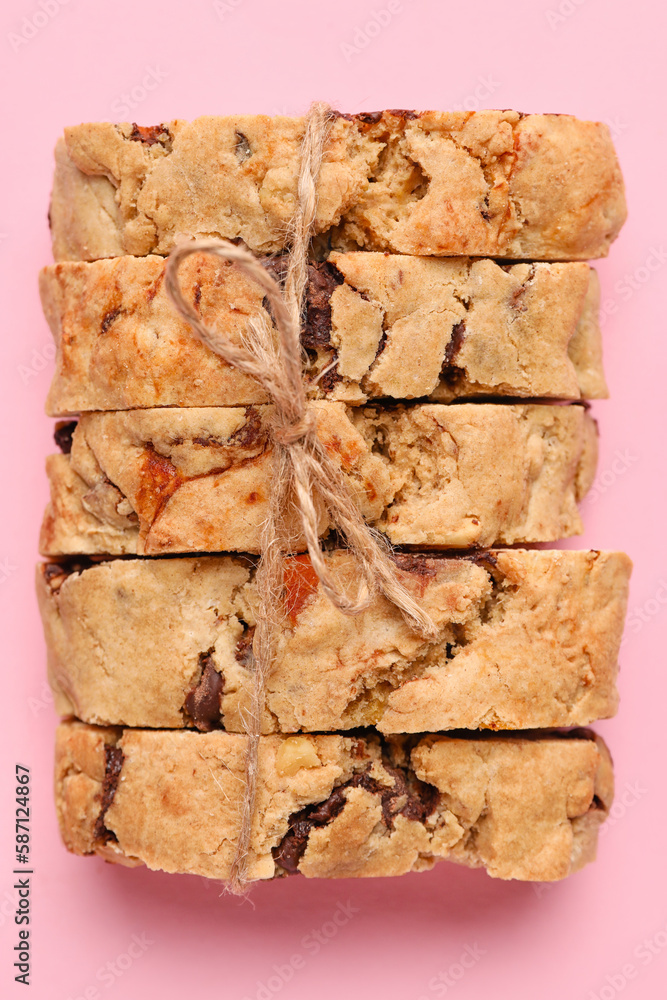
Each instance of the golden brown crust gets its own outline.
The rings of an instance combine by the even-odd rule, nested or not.
[[[597,458],[596,426],[582,406],[470,404],[351,408],[342,403],[312,402],[320,440],[341,468],[364,517],[397,544],[455,548],[552,540],[581,530],[577,504],[591,485]],[[259,551],[261,522],[266,517],[271,455],[267,428],[271,407],[158,409],[83,414],[74,433],[70,456],[51,456],[48,465],[52,493],[41,536],[41,554],[121,553],[158,554],[182,552]],[[305,547],[295,520],[295,544],[301,552]],[[327,514],[321,506],[321,534],[327,533]]]
[[[499,265],[491,260],[431,259],[361,252],[331,255],[325,264],[310,264],[309,306],[302,338],[309,359],[306,369],[310,396],[360,403],[369,398],[429,398],[439,401],[488,395],[541,398],[606,397],[597,312],[599,294],[595,272],[584,263]],[[150,256],[50,265],[39,274],[42,303],[57,346],[56,370],[46,405],[50,415],[161,406],[245,405],[268,401],[258,384],[207,350],[173,308],[164,289],[165,259]],[[251,316],[265,315],[260,288],[242,276],[237,268],[198,254],[184,263],[180,279],[186,299],[195,302],[203,322],[238,344]]]
[[[429,868],[442,857],[473,867],[485,867],[494,878],[550,881],[560,879],[594,856],[597,830],[611,806],[612,768],[604,745],[583,730],[566,737],[422,737],[264,736],[260,743],[259,789],[248,860],[250,878],[262,880],[296,870],[308,877],[357,877],[391,875]],[[56,793],[62,836],[69,849],[77,853],[100,853],[108,860],[144,862],[150,868],[227,879],[238,831],[245,738],[235,734],[136,730],[102,731],[75,721],[60,725],[57,738]],[[113,755],[108,757],[104,743],[113,745]]]
[[[524,115],[511,111],[388,113],[337,117],[331,126],[322,166],[315,231],[335,250],[366,249],[429,256],[471,255],[520,259],[584,260],[606,254],[626,215],[623,183],[607,126],[562,115]],[[124,255],[167,254],[179,238],[216,235],[245,242],[254,252],[273,253],[282,249],[295,200],[298,157],[305,119],[261,116],[234,116],[167,122],[156,141],[142,142],[142,132],[129,124],[92,123],[68,128],[56,151],[56,171],[50,211],[55,260],[88,260]]]
[[[368,610],[353,619],[338,612],[326,598],[306,556],[286,560],[287,600],[276,655],[267,679],[263,732],[329,731],[374,725],[385,733],[441,731],[455,729],[523,729],[578,726],[613,715],[617,707],[616,672],[631,561],[621,553],[501,550],[470,558],[398,557],[401,579],[439,627],[437,638],[430,642],[414,632],[386,599],[377,597]],[[114,560],[71,571],[52,564],[38,568],[37,588],[49,655],[49,671],[58,713],[93,723],[160,728],[219,728],[242,733],[253,681],[252,642],[258,604],[254,564],[232,556],[151,560]],[[355,562],[347,553],[339,551],[326,554],[332,573],[348,587],[354,586]]]

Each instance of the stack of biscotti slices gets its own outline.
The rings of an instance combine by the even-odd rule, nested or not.
[[[623,553],[529,548],[581,532],[578,506],[595,475],[597,430],[583,400],[604,397],[596,274],[585,261],[605,254],[626,216],[622,180],[606,126],[566,116],[392,111],[334,118],[326,141],[303,322],[304,374],[320,440],[339,466],[365,519],[392,542],[398,576],[438,626],[435,639],[416,634],[388,600],[378,595],[360,616],[347,617],[331,606],[310,563],[295,513],[293,552],[285,557],[284,613],[267,687],[259,752],[259,784],[247,864],[249,878],[389,875],[430,868],[440,857],[487,869],[492,876],[532,880],[562,879],[594,856],[598,829],[610,807],[614,779],[607,747],[586,726],[617,711],[616,672],[630,564]],[[258,385],[205,348],[169,303],[164,282],[167,253],[184,240],[216,236],[244,243],[281,280],[286,234],[294,208],[304,119],[237,116],[154,126],[95,124],[70,128],[59,145],[50,218],[56,262],[41,272],[41,299],[59,351],[48,402],[61,452],[47,460],[52,493],[42,532],[38,587],[57,711],[67,718],[58,730],[56,796],[62,836],[70,850],[126,864],[228,879],[239,833],[258,600],[256,570],[271,478],[270,403]],[[269,313],[261,291],[234,266],[198,253],[182,265],[182,287],[204,323],[239,343],[250,317]],[[333,577],[352,589],[359,571],[320,507],[320,528]]]

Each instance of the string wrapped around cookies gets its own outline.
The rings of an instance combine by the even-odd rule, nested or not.
[[[343,613],[355,615],[366,609],[373,594],[380,592],[396,606],[412,626],[427,637],[435,636],[437,627],[402,584],[386,538],[366,524],[337,465],[317,437],[314,415],[308,406],[303,373],[304,359],[300,336],[305,293],[308,277],[308,255],[317,205],[317,183],[332,112],[326,104],[316,102],[309,111],[301,151],[296,208],[288,236],[288,253],[284,289],[256,258],[244,248],[220,239],[195,241],[177,246],[170,255],[164,284],[174,306],[208,348],[238,370],[257,380],[271,399],[273,413],[270,426],[273,465],[268,515],[262,529],[261,554],[257,577],[260,610],[253,642],[254,682],[250,709],[243,721],[246,734],[245,785],[239,834],[228,884],[229,891],[239,894],[248,889],[247,862],[256,799],[259,743],[267,677],[273,660],[277,633],[281,623],[284,594],[284,556],[294,549],[294,531],[288,516],[296,509],[311,564],[329,600]],[[270,306],[273,325],[262,315],[251,319],[240,347],[202,323],[194,307],[183,298],[177,273],[186,256],[207,252],[233,264],[260,286]],[[357,594],[350,597],[333,577],[326,562],[319,536],[317,499],[327,509],[330,520],[360,564],[362,579]]]

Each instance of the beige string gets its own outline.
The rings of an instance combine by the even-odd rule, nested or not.
[[[234,893],[244,893],[248,883],[246,866],[257,792],[259,742],[267,676],[274,657],[276,636],[283,618],[284,582],[284,555],[295,547],[286,518],[295,499],[311,564],[329,600],[342,612],[355,615],[365,609],[374,593],[382,592],[420,632],[432,638],[437,631],[432,621],[399,581],[387,539],[365,524],[342,473],[317,438],[315,418],[308,407],[303,377],[303,355],[300,338],[302,312],[308,276],[308,250],[317,207],[316,189],[331,112],[327,105],[317,103],[309,111],[301,152],[297,207],[291,228],[289,257],[284,290],[255,257],[239,246],[217,239],[196,241],[176,247],[169,256],[164,284],[173,304],[208,348],[242,372],[259,381],[274,405],[270,429],[273,446],[273,463],[269,511],[262,530],[261,555],[257,573],[259,611],[253,646],[255,666],[251,705],[244,723],[248,739],[245,762],[245,790],[240,829],[228,887]],[[178,269],[186,257],[203,251],[234,264],[260,287],[269,302],[275,328],[262,315],[251,319],[241,346],[234,346],[227,338],[204,325],[191,304],[185,301],[178,280]],[[333,526],[342,534],[361,567],[363,579],[355,598],[348,596],[330,574],[319,539],[316,496],[323,502]]]

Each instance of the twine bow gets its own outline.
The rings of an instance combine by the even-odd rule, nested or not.
[[[254,681],[250,708],[243,723],[248,737],[245,760],[245,791],[239,836],[228,884],[230,892],[243,893],[248,885],[247,862],[257,790],[259,742],[267,676],[273,660],[284,600],[284,554],[293,548],[285,515],[295,497],[301,525],[313,568],[327,597],[338,610],[350,615],[363,611],[378,591],[391,601],[417,630],[430,637],[437,631],[431,619],[401,584],[385,537],[365,524],[342,473],[318,439],[314,417],[308,406],[303,376],[303,354],[300,337],[304,297],[308,279],[308,252],[317,205],[316,187],[332,110],[319,102],[310,108],[301,150],[297,206],[291,226],[289,255],[284,289],[249,251],[219,239],[196,241],[176,247],[169,256],[164,285],[176,309],[210,350],[261,384],[274,405],[269,431],[273,446],[273,465],[268,515],[262,527],[261,556],[257,572],[259,612],[253,643]],[[177,272],[186,257],[205,251],[233,264],[260,286],[270,305],[274,327],[263,314],[251,319],[240,347],[226,338],[203,324],[192,305],[183,298]],[[345,593],[331,574],[320,543],[315,496],[323,502],[333,526],[341,533],[362,569],[362,582],[354,598]]]

